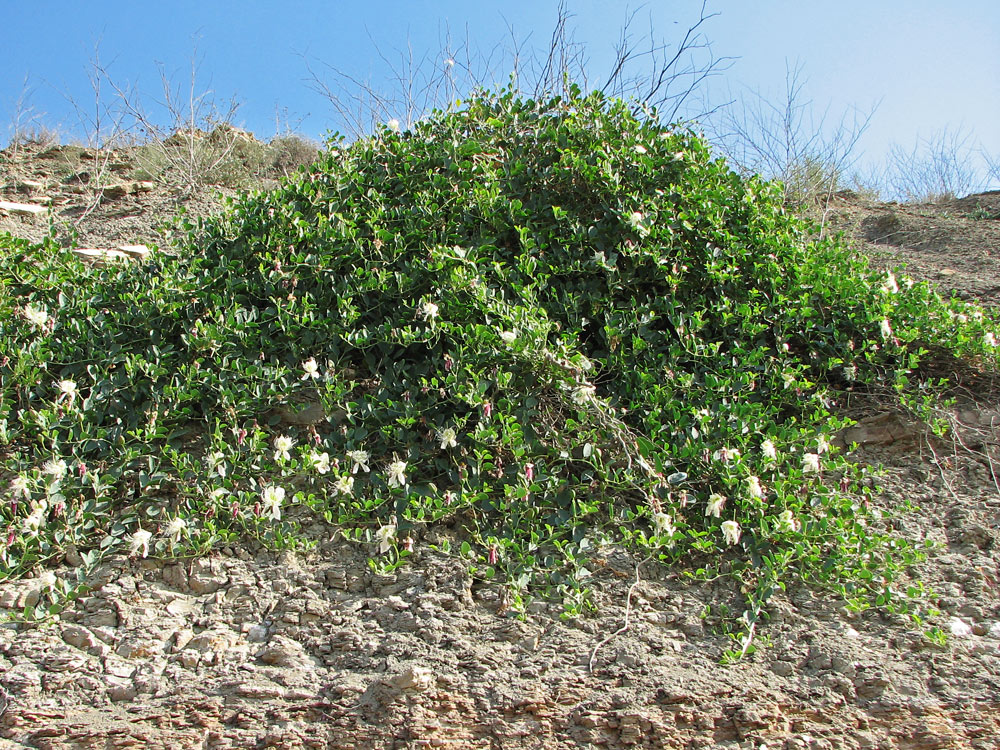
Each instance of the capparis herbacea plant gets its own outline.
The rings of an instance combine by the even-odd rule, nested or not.
[[[846,421],[835,407],[844,391],[893,393],[902,405],[919,407],[936,393],[918,367],[927,350],[995,370],[997,321],[974,305],[942,297],[927,285],[871,269],[837,239],[816,239],[810,226],[784,212],[779,185],[737,175],[691,131],[659,123],[655,113],[577,90],[569,97],[534,102],[507,91],[480,94],[403,132],[390,127],[350,144],[334,136],[320,159],[273,191],[248,193],[208,220],[178,220],[170,246],[141,263],[97,268],[82,265],[51,243],[0,239],[0,580],[38,572],[46,590],[37,615],[80,592],[89,570],[106,554],[169,557],[195,554],[248,537],[274,549],[307,544],[302,523],[328,522],[369,550],[375,568],[392,569],[445,524],[475,575],[501,581],[514,608],[540,593],[562,600],[570,613],[588,605],[587,567],[602,544],[625,543],[696,578],[732,577],[746,598],[732,654],[746,654],[772,591],[805,580],[858,607],[906,607],[915,590],[903,573],[922,546],[895,535],[869,502],[873,482],[833,444]],[[75,560],[77,580],[58,578],[46,569],[61,559]]]

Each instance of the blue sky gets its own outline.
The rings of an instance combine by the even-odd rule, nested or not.
[[[176,0],[166,3],[132,0],[47,0],[36,3],[7,3],[4,12],[4,42],[0,52],[0,143],[6,143],[20,110],[21,123],[39,122],[78,139],[96,101],[88,76],[96,49],[111,79],[140,93],[152,117],[159,116],[155,101],[162,98],[161,67],[178,87],[187,84],[193,55],[198,59],[197,91],[212,90],[218,102],[235,96],[241,103],[234,120],[264,139],[287,127],[315,138],[342,126],[329,102],[310,85],[310,70],[328,85],[334,82],[331,67],[383,87],[391,85],[389,69],[376,51],[397,62],[408,47],[436,73],[444,63],[448,33],[457,52],[469,38],[475,51],[487,53],[510,43],[511,31],[529,47],[546,48],[557,16],[557,0],[363,2]],[[709,107],[759,90],[775,103],[783,99],[786,69],[799,67],[804,85],[799,98],[835,124],[853,107],[875,113],[858,147],[861,168],[881,162],[894,142],[908,149],[944,130],[968,137],[967,142],[1000,160],[1000,3],[995,0],[877,0],[844,0],[834,3],[781,0],[707,0],[707,12],[719,14],[700,27],[715,56],[733,58],[730,67],[699,90]],[[567,0],[574,37],[585,47],[592,84],[607,71],[622,23],[630,10],[637,10],[633,27],[637,38],[653,27],[657,36],[675,43],[698,17],[702,0],[663,0],[646,4]],[[107,102],[114,98],[105,81],[102,92]],[[497,54],[501,69],[510,60]]]

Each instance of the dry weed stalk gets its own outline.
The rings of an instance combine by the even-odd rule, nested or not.
[[[440,53],[415,56],[411,44],[389,56],[372,38],[373,49],[388,71],[386,87],[374,83],[371,78],[325,63],[306,60],[310,87],[329,101],[342,128],[352,139],[364,136],[393,118],[408,127],[435,109],[447,110],[454,106],[457,97],[485,88],[509,87],[536,100],[554,96],[568,97],[572,85],[588,88],[588,62],[585,46],[575,39],[567,3],[561,1],[547,48],[542,52],[529,46],[508,22],[509,41],[486,52],[476,50],[467,36],[456,48],[446,28]],[[657,38],[651,21],[649,33],[637,38],[632,31],[636,13],[629,14],[624,22],[610,70],[600,90],[609,96],[635,99],[640,107],[661,109],[660,118],[672,121],[684,114],[693,94],[708,78],[727,69],[732,59],[715,57],[701,29],[715,14],[707,13],[704,1],[697,19],[675,44]]]

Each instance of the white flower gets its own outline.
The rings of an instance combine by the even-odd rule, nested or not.
[[[820,459],[818,453],[806,453],[803,455],[802,466],[802,470],[804,474],[816,473],[816,474],[820,473]]]
[[[310,459],[315,469],[321,474],[325,474],[329,472],[331,468],[331,462],[329,453],[325,452],[321,454],[315,451],[311,453]]]
[[[11,481],[9,489],[11,496],[16,499],[19,496],[26,500],[30,499],[30,493],[27,476],[19,475]]]
[[[350,495],[353,493],[354,477],[350,475],[344,475],[337,480],[334,487],[339,494]]]
[[[379,543],[379,549],[380,553],[384,553],[390,550],[392,545],[392,541],[395,537],[397,529],[396,523],[385,525],[380,527],[376,533],[376,539]]]
[[[713,460],[728,464],[731,461],[739,458],[741,454],[739,450],[734,448],[723,447],[713,452],[712,456]]]
[[[762,455],[769,460],[776,460],[777,456],[776,452],[776,448],[773,442],[769,438],[762,443],[761,447]]]
[[[275,450],[274,459],[275,461],[284,460],[290,460],[291,457],[289,452],[294,445],[295,444],[293,439],[287,436],[282,435],[275,438],[274,443]]]
[[[885,281],[882,286],[883,290],[890,293],[895,294],[899,292],[899,288],[893,272],[889,272]]]
[[[628,221],[632,228],[638,230],[645,229],[643,224],[645,217],[641,212],[636,211],[630,214]]]
[[[516,332],[512,331],[502,331],[500,334],[501,339],[508,344],[512,344],[516,340],[517,336]]]
[[[880,326],[881,330],[881,334],[884,339],[888,339],[893,336],[893,332],[890,323],[887,319],[882,319]]]
[[[42,473],[49,476],[52,483],[56,483],[62,480],[66,474],[68,469],[66,462],[61,459],[57,459],[53,458],[46,462],[42,468]]]
[[[642,145],[640,144],[636,144],[638,145],[634,146],[634,151],[638,154],[642,155],[647,153],[647,149]]]
[[[24,519],[22,528],[26,532],[33,534],[38,532],[45,522],[45,510],[44,506],[36,506],[33,510],[31,514]]]
[[[778,516],[778,530],[784,532],[794,532],[798,530],[798,524],[791,510],[786,509]]]
[[[586,383],[573,390],[572,399],[574,403],[581,406],[586,404],[589,401],[594,398],[596,388],[592,385]]]
[[[729,520],[722,523],[721,526],[726,543],[730,545],[735,545],[739,540],[741,533],[740,525],[734,520]]]
[[[438,439],[441,441],[440,446],[442,450],[446,450],[448,448],[453,448],[457,446],[457,434],[454,428],[448,427],[438,432]]]
[[[396,132],[400,132],[400,123],[398,119],[392,117],[386,124],[389,130]]]
[[[760,499],[764,497],[764,491],[757,476],[750,476],[747,480],[748,492],[751,497],[756,499]]]
[[[658,535],[672,537],[676,530],[673,519],[669,514],[662,512],[656,512],[653,516],[655,530]]]
[[[361,450],[353,450],[347,452],[347,457],[352,461],[353,465],[351,472],[352,474],[356,474],[358,472],[359,468],[366,472],[370,472],[369,461],[369,455],[367,451]]]
[[[992,347],[997,347],[998,343],[993,332],[986,332],[983,337],[983,341],[984,345]]]
[[[50,571],[44,571],[39,575],[37,579],[42,590],[47,591],[53,591],[56,587],[58,583],[58,579],[54,572]]]
[[[302,366],[304,373],[300,379],[303,380],[312,379],[316,379],[320,377],[319,366],[315,358],[311,358],[302,363]]]
[[[177,542],[179,540],[187,526],[187,522],[184,518],[176,517],[170,521],[165,530],[165,535]]]
[[[58,387],[60,391],[59,401],[66,400],[72,403],[77,395],[77,386],[73,380],[62,380],[58,382]]]
[[[843,369],[844,376],[847,381],[852,382],[856,381],[857,375],[857,367],[851,363],[850,365],[846,365]]]
[[[388,484],[391,488],[395,486],[402,487],[406,485],[406,481],[405,473],[407,466],[406,462],[397,460],[391,463],[388,468]]]
[[[130,538],[130,554],[138,554],[141,550],[141,557],[146,558],[149,553],[149,542],[152,536],[151,532],[144,530],[140,528],[133,533]]]
[[[782,373],[783,384],[786,389],[791,388],[795,385],[796,381],[796,377],[794,373],[788,372],[787,371]]]
[[[225,454],[221,452],[214,452],[208,456],[208,463],[211,469],[217,473],[221,477],[225,477],[227,472],[225,461]]]
[[[822,454],[829,451],[830,445],[828,441],[824,435],[819,435],[817,439],[817,453]]]
[[[268,486],[263,489],[261,495],[265,511],[270,513],[272,520],[280,520],[281,516],[281,512],[280,508],[285,496],[285,489],[277,486]]]
[[[428,301],[428,302],[423,303],[418,313],[420,317],[429,322],[433,322],[439,315],[439,308],[437,304]]]
[[[40,329],[47,324],[49,317],[45,309],[27,305],[23,311],[24,316],[33,327]]]
[[[721,516],[721,513],[726,502],[726,497],[718,493],[713,493],[709,497],[705,512],[705,516],[712,516],[717,518]]]
[[[228,489],[220,487],[215,489],[209,494],[209,498],[214,501],[218,502],[229,493]]]

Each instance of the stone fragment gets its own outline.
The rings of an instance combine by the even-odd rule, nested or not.
[[[103,187],[101,191],[103,197],[105,198],[114,200],[122,198],[130,193],[129,186],[126,184],[117,183],[119,184],[111,184]]]
[[[124,679],[109,675],[106,678],[108,697],[115,702],[124,702],[134,700],[138,692],[134,683],[128,679]]]
[[[299,643],[283,636],[279,635],[273,638],[257,655],[258,660],[265,664],[286,668],[299,669],[310,668],[314,665],[312,660]]]
[[[203,654],[209,653],[218,654],[225,653],[234,643],[236,639],[235,634],[221,626],[217,629],[210,630],[194,635],[186,645],[188,649],[192,649]]]
[[[126,679],[131,679],[136,670],[135,666],[122,658],[114,656],[109,656],[104,659],[104,668],[106,673],[115,677]]]
[[[162,575],[164,583],[182,591],[188,589],[188,576],[184,565],[178,564],[174,564],[164,566]]]
[[[790,676],[794,671],[794,666],[786,661],[776,660],[771,663],[771,671],[778,676]]]
[[[22,179],[17,182],[16,188],[18,192],[28,194],[42,192],[45,188],[45,183],[36,180]]]
[[[178,652],[184,650],[190,642],[194,635],[193,631],[189,628],[182,628],[177,630],[172,637],[173,645],[173,651]]]
[[[860,445],[871,444],[889,444],[916,435],[916,430],[914,426],[904,423],[897,415],[890,413],[885,413],[861,420],[856,424],[840,431],[833,440],[834,444],[841,446],[848,446],[855,443]]]
[[[952,635],[958,637],[967,637],[972,635],[972,629],[968,623],[958,618],[952,618],[949,623],[949,629]]]
[[[64,558],[67,565],[75,568],[83,565],[83,559],[76,547],[76,545],[72,543],[68,545]]]
[[[402,691],[409,691],[420,692],[425,691],[432,687],[435,683],[435,678],[433,673],[429,668],[418,666],[414,666],[388,679],[387,682],[390,686]]]
[[[196,600],[184,597],[178,597],[169,602],[166,607],[166,611],[170,614],[176,616],[185,616],[200,613],[201,609],[200,603]]]
[[[287,690],[283,687],[274,683],[257,680],[242,682],[232,687],[233,694],[240,697],[255,699],[279,699],[284,698]]]
[[[142,260],[147,258],[152,252],[146,245],[123,245],[118,247],[119,250],[136,259]]]
[[[71,251],[78,259],[95,266],[103,266],[115,262],[128,261],[131,256],[119,250],[100,248],[72,248]]]
[[[5,584],[5,588],[0,593],[0,608],[14,610],[21,610],[27,606],[36,606],[39,600],[39,591],[31,585],[31,580],[15,583],[17,584]]]
[[[80,672],[84,670],[90,662],[88,658],[75,651],[71,651],[68,649],[60,649],[57,651],[53,651],[46,654],[43,659],[43,664],[46,671],[55,672]]]
[[[62,638],[67,644],[86,651],[97,646],[98,641],[93,633],[85,627],[77,625],[70,625],[62,629]]]
[[[252,643],[262,643],[266,641],[268,636],[269,628],[266,624],[254,624],[247,632],[247,640]]]
[[[224,572],[216,569],[217,565],[212,559],[202,558],[192,562],[188,583],[189,588],[196,594],[209,594],[217,591],[229,582],[229,576]]]
[[[155,637],[141,633],[128,636],[119,643],[115,650],[117,654],[127,659],[144,659],[166,652],[167,638],[162,635]]]
[[[33,204],[27,204],[4,201],[0,201],[0,211],[4,211],[13,214],[31,216],[36,216],[46,212],[48,209],[44,206]]]

